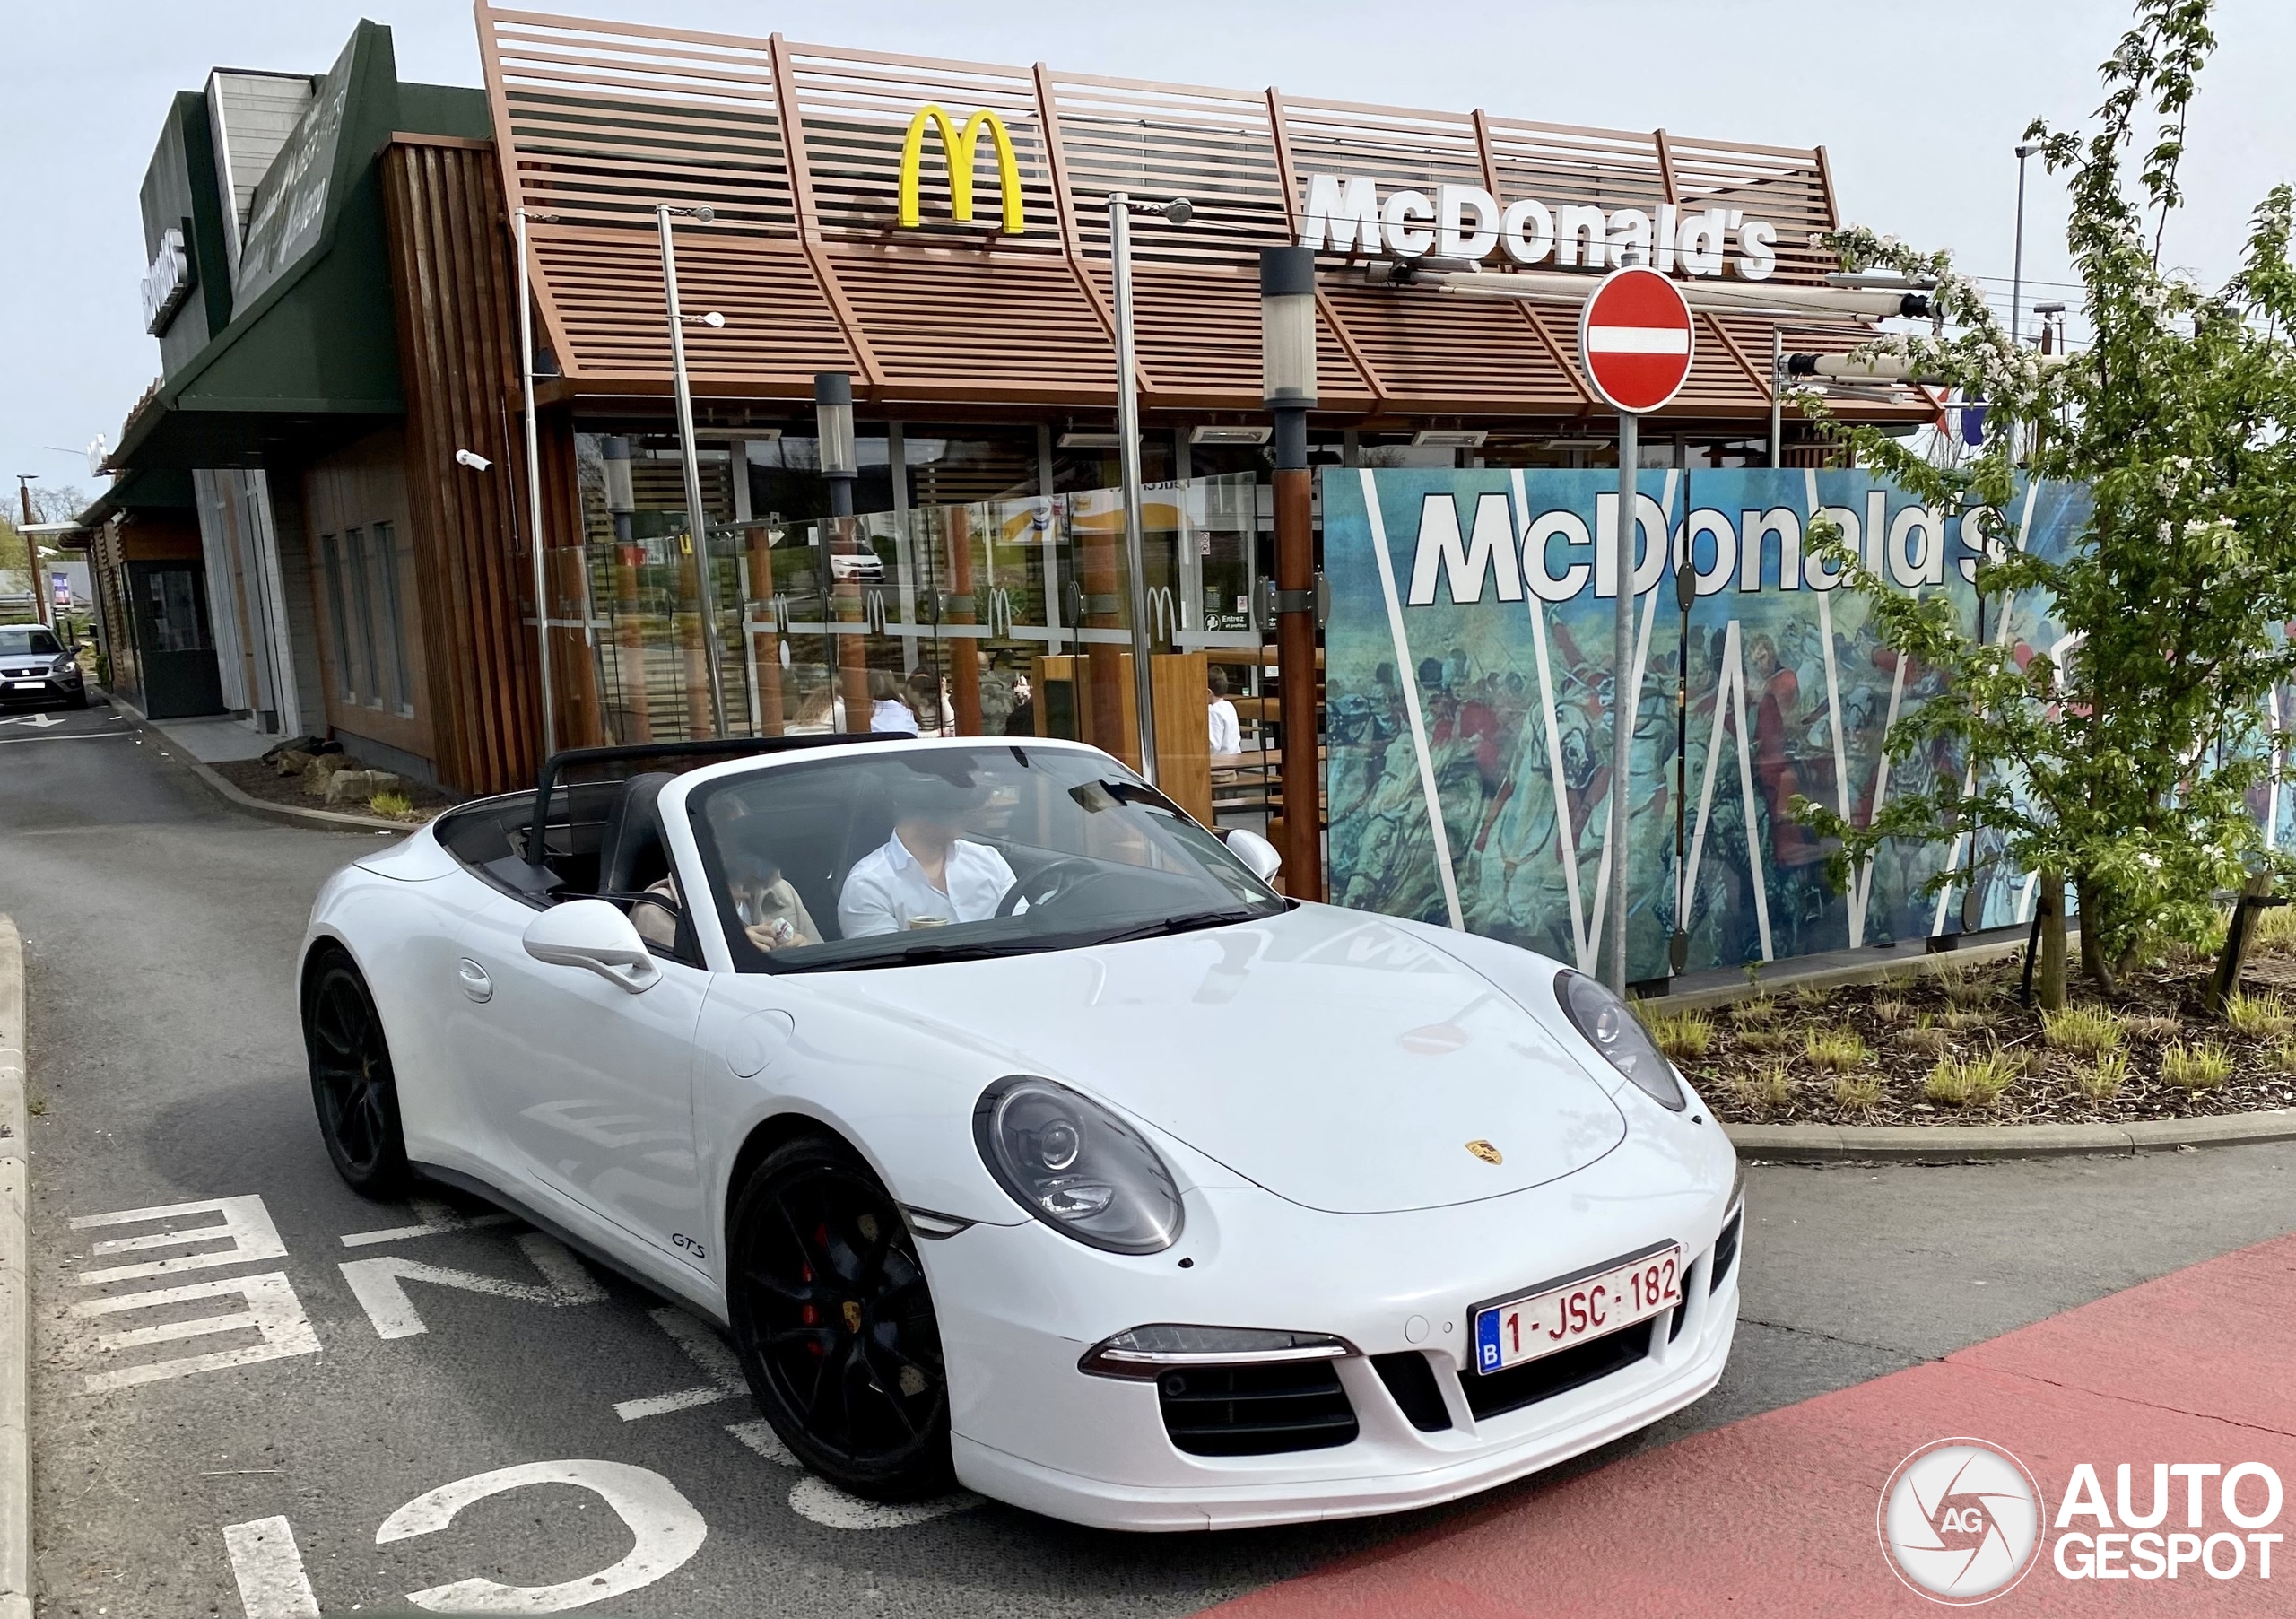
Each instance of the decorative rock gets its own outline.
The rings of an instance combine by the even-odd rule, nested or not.
[[[315,756],[300,749],[289,749],[279,753],[274,761],[276,774],[283,778],[301,777]]]
[[[354,767],[355,763],[347,754],[335,753],[313,757],[305,767],[303,776],[305,788],[317,796],[325,796],[330,777],[339,772]]]
[[[343,770],[332,774],[326,782],[326,799],[331,805],[350,802],[364,803],[379,792],[396,790],[400,785],[400,779],[393,772],[370,770]]]

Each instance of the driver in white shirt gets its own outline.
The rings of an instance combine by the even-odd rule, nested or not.
[[[842,936],[848,939],[993,918],[1016,875],[994,849],[959,835],[975,797],[970,790],[939,776],[919,771],[895,788],[897,822],[889,840],[855,864],[844,884],[837,908]]]

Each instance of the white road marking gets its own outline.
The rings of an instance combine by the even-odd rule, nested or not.
[[[635,1538],[629,1554],[604,1569],[552,1585],[524,1588],[475,1577],[410,1593],[406,1600],[429,1611],[458,1614],[538,1614],[567,1611],[629,1593],[658,1580],[690,1560],[706,1538],[706,1521],[667,1478],[643,1467],[604,1460],[564,1460],[524,1464],[457,1481],[420,1495],[395,1510],[376,1532],[377,1545],[443,1531],[464,1508],[487,1498],[534,1484],[570,1484],[588,1490],[609,1504]]]
[[[727,1425],[726,1431],[761,1458],[780,1466],[795,1467],[802,1465],[781,1440],[766,1419],[758,1419]]]
[[[854,1531],[910,1527],[983,1504],[984,1497],[962,1491],[926,1501],[900,1503],[878,1502],[846,1493],[816,1475],[808,1475],[791,1488],[787,1504],[797,1515],[823,1527]]]
[[[161,1259],[82,1271],[75,1279],[82,1285],[93,1285],[284,1258],[288,1252],[260,1197],[252,1195],[161,1206],[74,1218],[68,1223],[74,1230],[185,1219],[202,1214],[220,1214],[222,1222],[95,1242],[93,1255],[135,1252],[226,1240],[232,1246],[214,1252],[178,1255]]]
[[[120,736],[126,733],[88,732],[84,733],[73,733],[62,736],[39,736],[0,739],[0,745],[8,745],[51,741],[103,739]]]
[[[223,1536],[247,1619],[320,1619],[320,1610],[308,1579],[299,1548],[287,1518],[275,1517],[224,1527]]]
[[[560,1243],[539,1232],[521,1233],[517,1243],[544,1279],[543,1285],[517,1282],[390,1257],[344,1262],[338,1267],[381,1338],[391,1339],[423,1335],[429,1331],[405,1291],[404,1282],[412,1281],[552,1307],[575,1306],[602,1301],[607,1295]]]
[[[222,1279],[83,1301],[70,1306],[74,1318],[96,1318],[206,1298],[239,1296],[248,1307],[242,1311],[104,1333],[94,1339],[97,1350],[110,1352],[239,1330],[256,1330],[262,1341],[254,1345],[149,1362],[116,1371],[84,1374],[84,1388],[91,1393],[265,1361],[319,1353],[321,1346],[283,1271],[236,1279]]]
[[[339,1240],[348,1249],[514,1223],[515,1217],[503,1212],[465,1216],[448,1204],[417,1197],[411,1203],[419,1223],[415,1224],[344,1234]]]
[[[748,1387],[736,1355],[710,1327],[687,1312],[673,1308],[657,1308],[648,1312],[656,1322],[711,1380],[710,1385],[616,1403],[614,1412],[622,1421],[633,1421],[747,1396]]]
[[[53,715],[36,712],[29,715],[0,719],[0,726],[25,726],[36,730],[45,729],[65,723],[60,718]]]

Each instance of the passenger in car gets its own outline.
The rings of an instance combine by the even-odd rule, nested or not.
[[[975,804],[972,791],[942,777],[918,771],[894,788],[896,823],[887,842],[855,863],[844,883],[838,907],[840,933],[847,939],[992,918],[1016,878],[1009,865],[993,848],[961,838],[962,823]]]
[[[760,828],[753,831],[744,823],[737,823],[726,864],[728,887],[749,942],[761,952],[821,944],[822,936],[796,887],[786,879],[780,862]]]

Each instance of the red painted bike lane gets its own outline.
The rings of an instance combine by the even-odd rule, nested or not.
[[[1969,1436],[2013,1453],[2041,1488],[2040,1547],[2028,1574],[1986,1606],[2002,1615],[2296,1615],[2296,1234],[2192,1266],[1934,1362],[1650,1450],[1208,1611],[1222,1619],[1514,1619],[1526,1615],[1758,1615],[1760,1619],[1934,1614],[1940,1606],[1900,1581],[1883,1555],[1876,1525],[1881,1493],[1899,1463],[1915,1449],[1948,1436]],[[2116,1487],[2118,1465],[2131,1464],[2135,1523],[2152,1511],[2155,1464],[2265,1464],[2287,1487],[2275,1519],[2255,1525],[2227,1518],[2221,1475],[2171,1475],[2166,1510],[2152,1532],[2239,1540],[2242,1570],[2229,1579],[2181,1561],[2174,1577],[2134,1578]],[[2057,1528],[2061,1506],[2081,1463],[2094,1468],[2105,1525],[2088,1510]],[[2081,1571],[2099,1532],[2118,1535],[2107,1577],[2068,1578],[2057,1564]],[[2265,1485],[2252,1474],[2232,1504],[2252,1521],[2266,1505]],[[2216,1543],[2217,1570],[2233,1562],[2231,1544]],[[2275,1534],[2280,1543],[2259,1546],[2248,1536]]]

